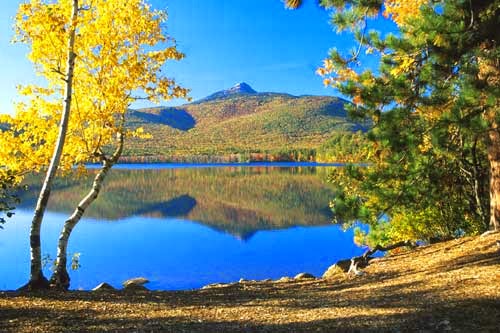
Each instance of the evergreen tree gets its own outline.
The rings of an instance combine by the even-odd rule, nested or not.
[[[360,220],[372,224],[373,241],[384,241],[397,238],[426,238],[451,236],[464,232],[478,232],[489,227],[500,229],[500,148],[499,109],[500,51],[498,45],[500,15],[500,1],[431,1],[415,0],[357,1],[323,0],[322,5],[333,11],[332,22],[339,31],[348,30],[353,32],[359,45],[352,54],[344,55],[334,49],[317,72],[325,77],[325,84],[333,86],[352,98],[354,104],[350,109],[352,116],[371,117],[375,125],[368,135],[373,144],[369,167],[347,167],[331,179],[339,185],[339,193],[332,203],[332,207],[338,217],[344,221]],[[378,17],[381,13],[393,19],[399,27],[399,34],[383,36],[380,32],[368,30],[369,19]],[[379,55],[380,67],[377,72],[359,70],[360,57],[363,53]],[[288,7],[297,7],[301,2],[296,2]]]

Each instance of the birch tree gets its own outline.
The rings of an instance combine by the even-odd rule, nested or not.
[[[34,64],[37,74],[46,79],[47,85],[32,85],[21,87],[20,92],[27,97],[27,102],[18,104],[16,116],[2,118],[10,124],[9,134],[5,135],[13,149],[10,155],[17,157],[10,162],[13,166],[21,160],[26,169],[45,170],[47,174],[35,212],[30,239],[31,255],[31,270],[30,279],[25,288],[34,289],[47,287],[48,283],[41,270],[40,233],[43,216],[50,194],[51,181],[57,171],[62,172],[70,170],[76,165],[83,170],[85,162],[97,162],[102,164],[88,195],[77,205],[75,212],[65,223],[59,239],[55,270],[51,278],[51,284],[56,287],[69,288],[69,277],[66,270],[67,243],[72,230],[81,218],[87,208],[97,197],[107,173],[120,157],[126,138],[132,136],[145,136],[141,128],[133,129],[126,126],[126,114],[131,103],[138,98],[156,102],[160,99],[182,98],[186,96],[187,90],[179,86],[174,79],[162,75],[167,60],[180,60],[185,56],[177,50],[174,40],[163,33],[167,16],[165,12],[152,9],[147,2],[140,0],[69,0],[51,1],[33,0],[20,6],[16,19],[16,31],[17,41],[27,43],[31,48],[29,58]]]

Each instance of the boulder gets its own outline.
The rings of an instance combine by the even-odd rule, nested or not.
[[[287,276],[281,278],[275,281],[278,283],[284,283],[293,281],[293,279],[289,277],[285,277]]]
[[[332,265],[324,272],[324,273],[322,277],[325,279],[331,279],[343,275],[345,271],[340,267],[336,264]]]
[[[125,286],[123,290],[126,291],[135,292],[139,292],[148,291],[148,289],[144,286],[140,284],[129,284]]]
[[[339,274],[340,272],[347,273],[350,271],[353,260],[357,261],[356,269],[362,269],[368,266],[369,262],[371,262],[374,258],[368,255],[365,259],[362,255],[358,257],[355,257],[351,259],[345,259],[337,261],[336,263],[328,268],[323,275],[323,278],[331,278]]]
[[[202,290],[214,288],[217,288],[222,286],[222,284],[218,283],[214,283],[206,285],[201,288]]]
[[[201,288],[202,290],[206,289],[219,288],[230,287],[236,285],[236,283],[214,283],[206,285]]]
[[[342,259],[344,260],[340,260],[334,264],[340,269],[344,272],[348,272],[350,268],[352,261],[351,259]]]
[[[138,278],[134,278],[127,280],[122,283],[123,287],[126,288],[131,285],[139,286],[143,286],[145,284],[150,282],[149,280],[143,277],[136,277]]]
[[[109,284],[105,282],[104,282],[100,284],[99,285],[92,289],[92,291],[96,292],[99,291],[115,291],[116,289],[112,286]]]
[[[302,272],[304,273],[300,273],[295,276],[294,279],[315,279],[315,276],[309,273],[308,273]]]

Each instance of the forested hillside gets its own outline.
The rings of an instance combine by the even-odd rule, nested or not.
[[[128,121],[130,126],[135,127],[143,126],[146,132],[152,135],[151,139],[131,140],[125,153],[125,159],[134,160],[216,160],[220,159],[236,161],[259,160],[314,160],[315,150],[336,133],[361,130],[365,127],[349,120],[344,107],[346,101],[335,97],[323,96],[295,96],[277,93],[257,93],[248,84],[242,83],[227,90],[221,91],[199,101],[178,107],[163,107],[135,110],[131,110]]]

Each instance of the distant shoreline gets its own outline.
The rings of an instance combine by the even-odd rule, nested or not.
[[[167,169],[190,168],[206,168],[229,167],[284,167],[282,168],[291,167],[341,167],[346,165],[346,163],[331,163],[309,162],[242,162],[220,163],[199,163],[159,162],[136,163],[129,162],[125,163],[121,163],[117,164],[112,168],[117,169]],[[93,169],[100,168],[101,164],[86,164],[86,168]]]

